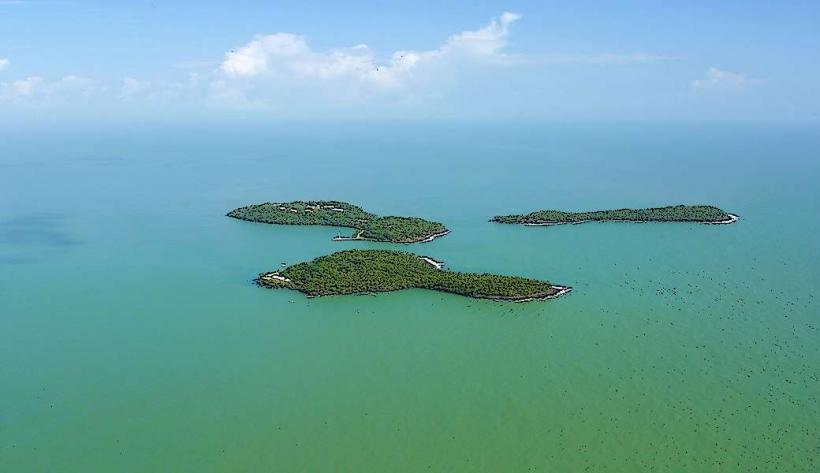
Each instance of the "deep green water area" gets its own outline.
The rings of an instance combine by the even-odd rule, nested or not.
[[[820,461],[820,128],[800,125],[682,125],[377,123],[317,124],[285,124],[19,132],[0,132],[0,471],[5,472],[681,472],[818,472]],[[573,293],[555,300],[522,304],[490,302],[420,289],[377,295],[309,299],[296,292],[256,288],[251,281],[259,273],[349,247],[405,249],[445,261],[451,270],[519,275],[573,286]],[[409,245],[330,241],[338,229],[327,227],[278,227],[225,218],[226,211],[252,202],[343,199],[381,215],[412,215],[443,222],[453,233],[430,243]],[[490,216],[551,208],[567,210],[656,206],[679,203],[716,205],[742,218],[734,225],[596,223],[551,228],[488,224]]]

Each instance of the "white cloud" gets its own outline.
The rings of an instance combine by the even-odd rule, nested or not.
[[[82,77],[74,75],[68,75],[55,82],[48,84],[45,89],[46,93],[50,95],[79,95],[85,97],[91,96],[98,88],[92,80]]]
[[[74,75],[67,75],[58,80],[49,82],[39,76],[32,76],[10,82],[0,82],[0,100],[11,101],[26,101],[32,103],[40,103],[57,99],[88,98],[100,88],[90,79]]]
[[[499,19],[493,18],[489,24],[479,30],[473,31],[467,31],[451,36],[439,50],[438,52],[442,54],[454,52],[463,52],[471,55],[480,56],[488,56],[496,54],[507,44],[507,40],[510,25],[519,20],[522,16],[516,13],[504,12]]]
[[[426,51],[397,51],[386,61],[378,61],[369,47],[363,44],[324,52],[317,52],[310,48],[304,36],[287,33],[278,33],[257,37],[246,45],[227,53],[219,69],[223,76],[215,87],[222,90],[230,85],[229,80],[259,78],[265,79],[269,82],[298,81],[304,86],[304,81],[325,82],[335,80],[351,81],[355,84],[386,89],[401,87],[424,64],[458,58],[474,60],[484,60],[502,56],[501,51],[506,45],[510,27],[521,15],[505,12],[498,18],[494,18],[484,27],[474,31],[466,31],[449,37],[439,48]]]
[[[31,76],[24,79],[14,81],[10,83],[4,83],[0,84],[0,96],[4,95],[15,98],[30,96],[40,90],[44,82],[42,78],[38,76]]]
[[[244,76],[254,76],[267,71],[279,60],[284,59],[298,60],[295,65],[307,60],[314,54],[308,47],[304,37],[288,33],[277,33],[265,36],[258,36],[252,41],[240,49],[226,53],[224,61],[221,66],[221,70],[231,77]]]
[[[710,67],[707,72],[706,78],[693,81],[692,85],[695,90],[738,90],[743,89],[760,84],[761,80],[751,77],[741,73],[722,70],[715,67]]]
[[[139,110],[147,104],[196,110],[202,107],[250,109],[265,109],[266,113],[284,116],[327,116],[327,112],[382,115],[412,113],[429,114],[452,113],[461,107],[479,107],[486,93],[525,95],[512,85],[521,73],[515,67],[543,68],[525,73],[550,73],[545,66],[567,64],[614,66],[641,64],[670,59],[665,56],[643,53],[509,54],[509,47],[513,26],[523,17],[516,13],[505,12],[479,28],[450,35],[434,48],[398,50],[388,55],[378,54],[364,44],[320,50],[313,49],[305,36],[283,32],[256,36],[245,44],[224,54],[220,61],[189,61],[176,64],[177,76],[172,79],[125,77],[102,86],[82,77],[70,75],[52,82],[36,75],[18,80],[0,83],[0,101],[24,104],[62,103],[93,95],[100,108],[118,106]],[[713,69],[704,83],[738,82],[737,76],[749,82],[755,81],[738,74]],[[0,58],[0,70],[8,67],[8,61]]]
[[[478,29],[465,31],[448,36],[438,47],[424,50],[399,50],[386,57],[380,57],[366,44],[320,51],[313,49],[305,36],[284,32],[257,36],[244,45],[226,53],[221,64],[209,78],[208,103],[214,107],[292,109],[307,112],[310,107],[361,104],[384,107],[446,103],[448,97],[466,93],[458,86],[481,75],[481,81],[493,80],[488,68],[523,66],[538,67],[563,64],[618,66],[643,64],[671,59],[667,56],[641,52],[621,53],[547,54],[523,55],[507,53],[513,26],[523,17],[518,13],[505,12]]]
[[[1,72],[9,68],[10,64],[10,61],[6,58],[0,58],[0,72]]]
[[[126,76],[122,80],[121,91],[120,95],[122,99],[128,100],[132,99],[148,91],[151,87],[150,81],[142,80]]]

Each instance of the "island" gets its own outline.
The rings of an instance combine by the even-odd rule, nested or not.
[[[554,285],[549,282],[520,277],[497,275],[455,272],[442,269],[443,263],[432,258],[401,251],[379,250],[347,250],[320,257],[308,262],[299,263],[274,272],[261,273],[255,281],[259,286],[269,288],[285,288],[299,291],[310,297],[337,295],[372,294],[414,288],[434,290],[482,299],[521,302],[551,299],[570,292],[571,287]]]
[[[581,212],[570,212],[554,210],[543,210],[521,215],[506,215],[492,217],[491,222],[507,224],[518,224],[530,226],[547,226],[565,224],[577,224],[589,222],[605,222],[609,221],[624,222],[684,222],[710,224],[730,224],[738,221],[738,216],[726,212],[718,207],[706,205],[676,205],[672,206],[640,209],[624,209]]]
[[[284,225],[318,225],[344,227],[355,229],[355,234],[348,236],[337,235],[333,240],[338,241],[359,240],[408,244],[422,242],[428,242],[450,232],[443,224],[415,217],[379,216],[365,211],[360,207],[348,203],[336,201],[296,201],[287,203],[266,203],[246,206],[231,211],[226,216],[246,221]]]

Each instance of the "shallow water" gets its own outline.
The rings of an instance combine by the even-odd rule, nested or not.
[[[33,133],[0,137],[0,471],[295,471],[765,471],[812,472],[820,469],[820,323],[816,292],[820,273],[820,134],[813,128],[776,126],[393,124],[358,123],[335,126],[302,124],[195,129]],[[345,248],[401,248],[446,261],[449,269],[522,275],[574,286],[572,294],[552,301],[524,304],[497,303],[420,290],[379,295],[308,299],[297,293],[257,289],[249,282],[257,273]],[[331,241],[333,228],[264,226],[224,218],[229,209],[253,202],[297,199],[344,199],[379,214],[417,215],[445,222],[453,233],[434,242],[409,246]],[[742,217],[735,225],[645,224],[592,224],[552,227],[501,226],[486,222],[491,215],[547,208],[574,209],[663,205],[674,203],[713,203]]]

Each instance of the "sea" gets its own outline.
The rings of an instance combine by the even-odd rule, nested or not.
[[[83,127],[51,126],[0,132],[0,472],[818,472],[820,465],[820,129],[817,125],[748,123],[500,123],[439,121],[255,122]],[[351,248],[400,249],[444,261],[448,270],[527,276],[574,288],[559,299],[526,303],[492,302],[425,290],[309,299],[297,292],[255,287],[257,274]],[[230,209],[253,203],[319,199],[348,201],[380,215],[417,216],[442,222],[453,232],[430,243],[408,245],[330,241],[339,228],[258,225],[224,217]],[[713,204],[741,217],[732,225],[609,223],[537,227],[492,224],[491,216],[544,209],[585,210],[680,204]]]

